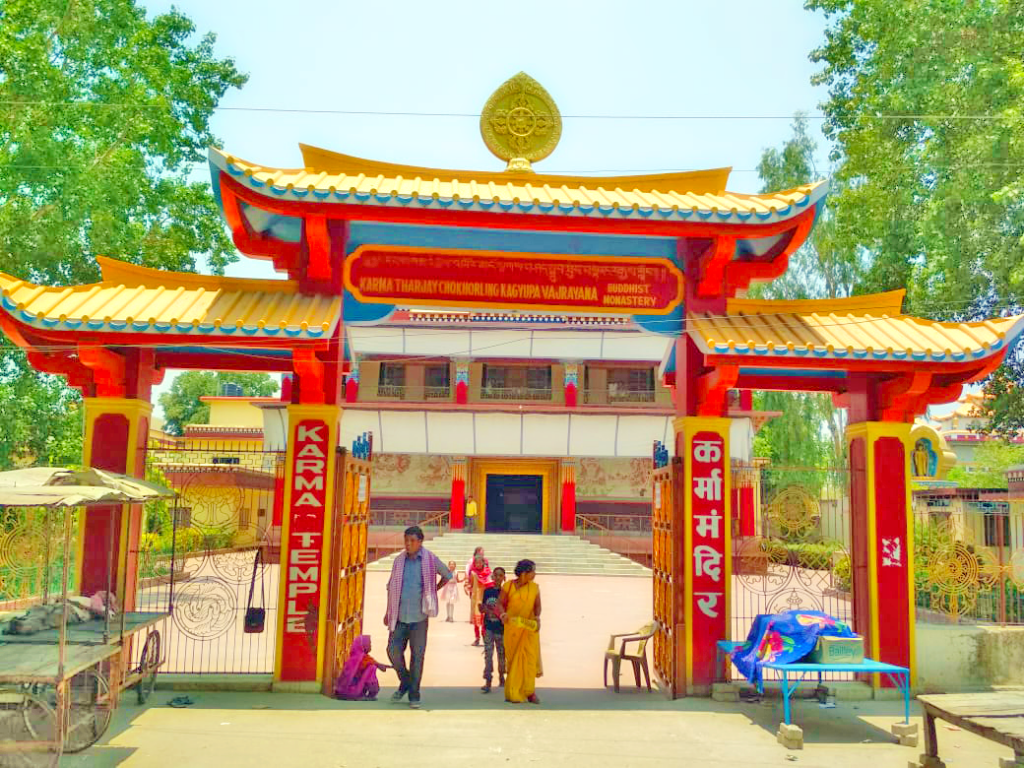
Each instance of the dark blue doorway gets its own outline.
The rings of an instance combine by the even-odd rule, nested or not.
[[[543,520],[543,477],[538,475],[488,475],[486,491],[486,531],[491,532],[542,533]]]

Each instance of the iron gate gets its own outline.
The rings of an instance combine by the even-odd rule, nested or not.
[[[164,610],[170,602],[171,615],[162,628],[167,659],[161,671],[169,673],[273,673],[275,659],[279,573],[279,526],[285,463],[285,452],[256,450],[251,443],[214,440],[202,443],[190,439],[187,449],[152,445],[147,456],[147,477],[177,491],[176,502],[148,503],[139,553],[138,611]],[[252,593],[252,606],[266,608],[264,631],[245,634],[242,622]]]
[[[744,641],[756,615],[802,609],[821,611],[853,626],[854,608],[852,589],[853,560],[849,500],[850,472],[846,467],[828,469],[772,466],[755,460],[753,465],[733,465],[733,578],[731,640]]]

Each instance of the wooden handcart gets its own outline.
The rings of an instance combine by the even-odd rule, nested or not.
[[[169,614],[149,612],[111,612],[105,600],[105,616],[76,624],[68,624],[68,590],[73,516],[66,512],[63,518],[63,559],[60,600],[62,606],[59,627],[27,634],[0,634],[0,766],[54,766],[63,752],[79,752],[99,741],[109,726],[123,690],[135,687],[138,703],[144,704],[154,687],[156,675],[162,661],[161,636],[156,626]],[[77,473],[54,469],[59,486],[19,486],[9,477],[20,473],[0,473],[0,505],[47,508],[136,503],[172,496],[174,492],[130,478],[93,470]],[[108,595],[111,591],[112,553],[108,555]],[[143,642],[134,663],[128,663],[137,642]],[[75,477],[91,485],[71,483]],[[44,592],[44,605],[50,596]]]

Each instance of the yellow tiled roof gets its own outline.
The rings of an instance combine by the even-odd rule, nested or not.
[[[40,286],[0,273],[0,306],[17,320],[40,329],[111,331],[125,333],[150,333],[212,335],[236,335],[242,337],[322,338],[330,335],[341,316],[341,298],[319,295],[309,296],[299,293],[297,285],[290,281],[237,279],[165,272],[100,257],[103,281],[91,285],[60,287]]]
[[[763,224],[794,217],[823,198],[828,188],[825,182],[809,184],[790,190],[760,195],[738,194],[724,190],[729,168],[685,173],[611,177],[589,177],[448,170],[388,164],[302,146],[305,167],[294,169],[268,167],[245,161],[211,147],[210,163],[259,193],[271,198],[307,202],[456,208],[557,215],[651,218],[657,220],[728,221],[735,224]]]
[[[857,360],[898,360],[955,363],[983,358],[1002,350],[1024,330],[1024,316],[967,323],[948,323],[925,320],[899,314],[904,291],[848,299],[789,302],[729,300],[725,317],[705,314],[688,314],[690,332],[698,344],[707,354],[743,356],[753,362],[758,359],[791,358]]]

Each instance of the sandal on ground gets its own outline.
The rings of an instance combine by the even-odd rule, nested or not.
[[[492,688],[491,684],[489,683],[488,683],[483,686],[480,689],[482,693],[487,694],[491,692]]]
[[[176,708],[182,708],[194,704],[194,701],[188,696],[177,696],[167,702],[169,706]]]
[[[532,704],[538,705],[541,703],[539,699],[536,694],[531,694],[527,699],[528,702]]]

